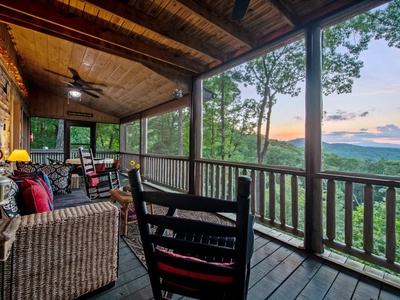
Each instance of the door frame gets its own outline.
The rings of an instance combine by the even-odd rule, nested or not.
[[[73,120],[65,120],[64,127],[64,160],[68,159],[70,155],[70,128],[71,126],[82,127],[89,127],[90,129],[90,149],[91,147],[95,156],[96,150],[96,122],[77,121]]]

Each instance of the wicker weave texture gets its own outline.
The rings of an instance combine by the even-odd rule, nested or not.
[[[28,215],[21,218],[21,224],[14,245],[14,264],[12,292],[12,299],[72,299],[111,283],[117,279],[118,256],[118,209],[110,203],[98,203],[76,207],[68,208],[46,213]],[[6,262],[6,299],[9,299],[9,280],[11,259]]]

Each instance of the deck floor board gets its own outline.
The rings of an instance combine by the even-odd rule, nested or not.
[[[308,254],[301,250],[265,236],[257,236],[254,245],[254,252],[251,263],[252,268],[248,296],[247,300],[270,299],[282,300],[301,299],[317,300],[338,299],[361,299],[400,300],[400,290],[391,286],[313,255]],[[107,300],[122,299],[149,300],[153,299],[149,278],[146,269],[121,237],[120,241],[118,278],[114,287],[98,293],[85,296],[79,299]],[[174,295],[173,299],[188,300],[189,298]]]

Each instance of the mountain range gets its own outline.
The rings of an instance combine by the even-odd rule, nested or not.
[[[361,146],[349,144],[341,143],[330,143],[322,142],[323,151],[330,153],[336,154],[343,157],[364,159],[373,161],[377,161],[381,159],[390,160],[400,160],[400,146],[388,144],[388,146],[383,146],[380,144],[373,146]],[[305,138],[300,138],[298,139],[290,140],[288,142],[298,147],[304,147],[305,143]]]

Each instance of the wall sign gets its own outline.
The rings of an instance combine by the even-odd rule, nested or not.
[[[90,118],[93,117],[93,114],[91,113],[75,112],[71,111],[67,111],[67,114],[70,115],[75,116],[86,117]]]

